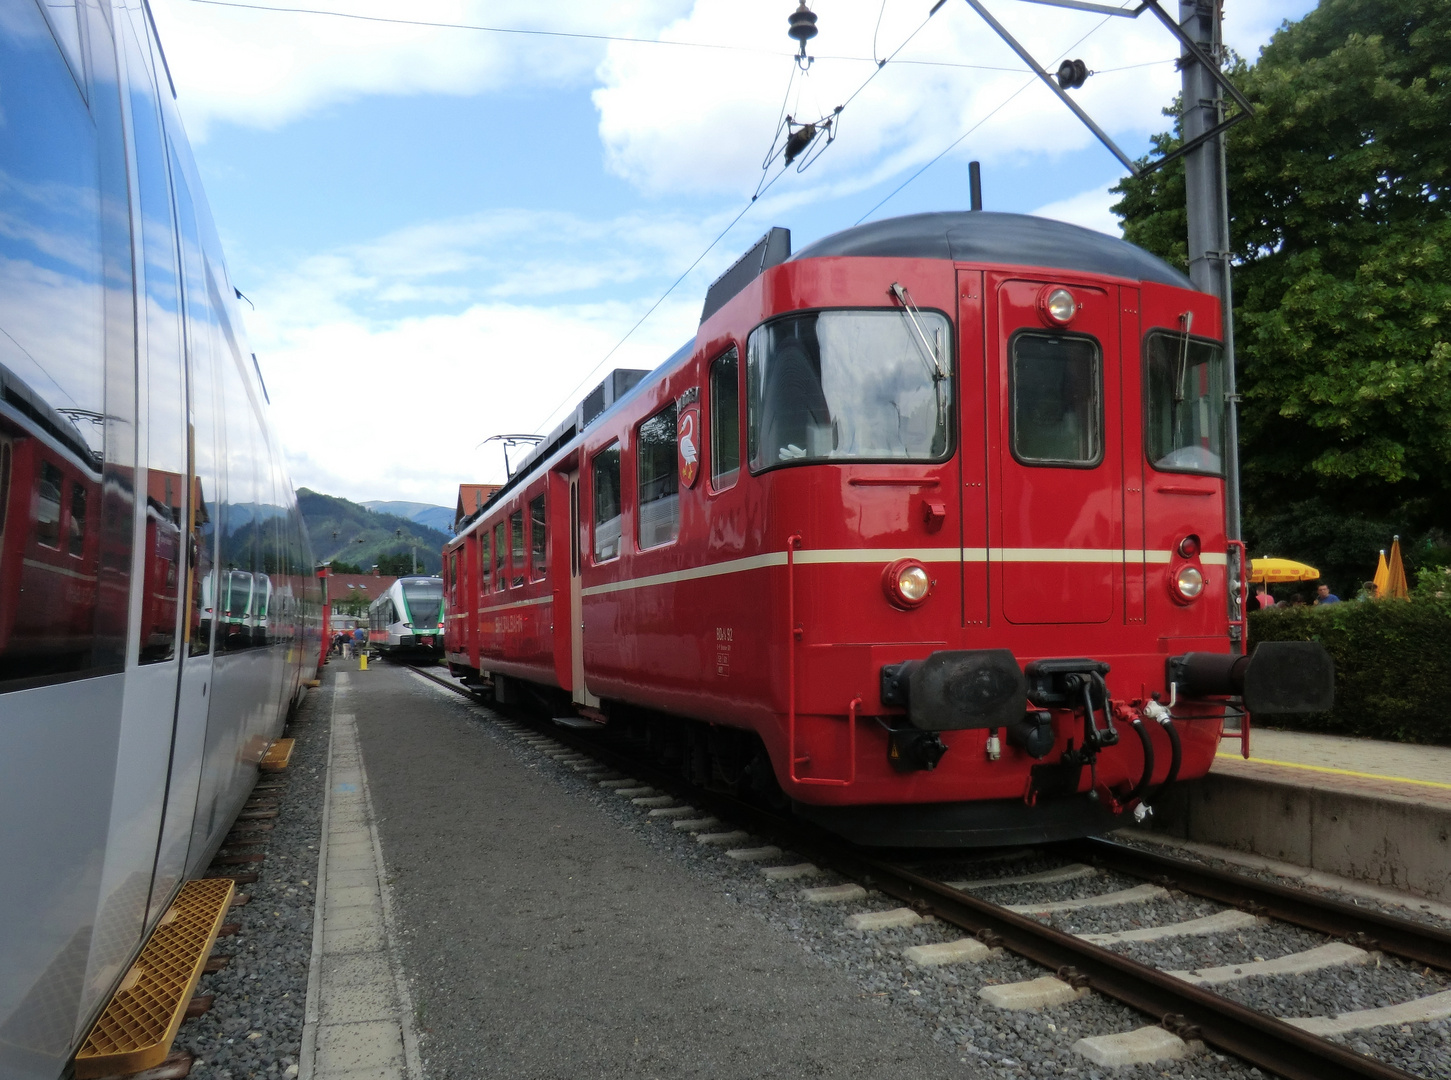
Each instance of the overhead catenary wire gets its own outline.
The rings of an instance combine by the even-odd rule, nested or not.
[[[312,15],[386,24],[490,33],[669,47],[752,53],[765,56],[794,57],[795,54],[776,49],[709,42],[686,41],[570,31],[564,31],[410,19],[289,6],[248,3],[237,0],[188,0],[199,5],[272,13]],[[953,61],[915,60],[897,60],[899,64],[994,71],[1016,71],[1021,69],[1011,67],[971,64]],[[817,54],[814,59],[882,65],[883,61],[870,57],[839,54]]]
[[[913,182],[1020,95],[1039,81],[1035,74],[1021,86],[956,138],[947,146],[858,218],[854,224],[859,225]],[[1066,57],[1111,20],[1112,16],[1106,16],[1079,39],[1060,52],[1059,58]],[[1149,65],[1137,64],[1109,70],[1125,70]],[[1161,63],[1173,61],[1156,61],[1150,63]]]
[[[729,223],[673,282],[612,348],[606,353],[547,415],[543,423],[547,423],[573,400],[574,396],[589,382],[699,264],[725,237],[753,206],[788,170],[784,168],[767,182],[760,184],[747,202]],[[891,54],[875,66],[872,72],[833,113],[838,117],[842,110],[861,94],[887,64],[891,61],[912,41],[943,6],[944,0],[937,0],[925,19],[897,47]],[[794,74],[785,92],[788,101]],[[781,110],[784,117],[785,99]],[[767,164],[773,159],[768,155]]]

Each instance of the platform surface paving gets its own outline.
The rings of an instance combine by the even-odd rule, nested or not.
[[[360,775],[371,798],[424,1067],[430,1080],[471,1077],[797,1077],[964,1076],[971,1068],[876,1000],[864,1000],[855,981],[812,960],[793,941],[730,901],[706,880],[519,754],[473,708],[397,668],[383,664],[352,674],[340,714],[356,716]],[[325,995],[322,1012],[335,1024],[355,1022],[346,1014]],[[640,829],[667,829],[640,813]]]
[[[1427,746],[1267,728],[1252,729],[1250,759],[1241,758],[1238,740],[1223,740],[1213,770],[1234,775],[1271,778],[1288,783],[1296,783],[1371,795],[1387,795],[1451,806],[1451,747]]]

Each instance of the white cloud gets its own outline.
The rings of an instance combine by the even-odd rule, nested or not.
[[[962,132],[1008,101],[961,149],[985,161],[1020,160],[1029,154],[1055,156],[1090,145],[1094,139],[1041,83],[1013,96],[1029,78],[1020,60],[963,4],[941,10],[905,49],[846,107],[838,141],[802,182],[791,178],[782,187],[867,184],[928,160]],[[745,53],[680,54],[612,46],[599,69],[602,86],[594,94],[609,166],[648,192],[749,192],[756,184],[792,68],[789,59]],[[1053,65],[1067,52],[1099,73],[1074,97],[1106,127],[1122,137],[1144,136],[1164,127],[1160,111],[1177,90],[1178,76],[1170,61],[1124,70],[1126,65],[1172,60],[1178,51],[1169,35],[1153,20],[1108,20],[1078,12],[1056,11],[1048,20],[1035,5],[997,3],[999,17],[1042,63]],[[871,64],[831,57],[871,57],[873,28],[880,6],[873,0],[843,0],[821,12],[820,32],[811,49],[821,56],[806,79],[798,78],[786,110],[808,117],[820,116],[848,99],[873,70]],[[697,0],[690,14],[665,28],[661,36],[753,46],[786,39],[780,5],[769,0]],[[876,50],[881,57],[906,39],[921,21],[922,11],[899,4],[888,6]]]
[[[185,0],[154,0],[153,9],[191,138],[204,139],[211,123],[222,121],[271,129],[323,107],[367,95],[432,93],[467,95],[527,85],[567,85],[588,79],[602,53],[602,43],[583,40],[425,27],[312,14],[257,11]],[[652,37],[656,27],[676,16],[690,0],[637,0],[586,5],[542,5],[521,0],[433,0],[427,5],[399,5],[388,0],[350,0],[333,8],[353,15],[582,33]]]
[[[281,432],[285,432],[294,483],[354,498],[393,497],[452,504],[457,482],[499,480],[503,466],[498,447],[476,448],[490,434],[543,429],[614,367],[654,368],[695,333],[704,282],[736,254],[722,251],[702,265],[598,371],[591,372],[679,271],[679,252],[698,249],[722,222],[624,218],[597,223],[564,214],[499,212],[411,227],[363,244],[313,256],[254,290],[258,310],[247,317]],[[398,449],[379,454],[375,441],[381,429]],[[439,310],[419,314],[420,300]]]
[[[1043,206],[1033,211],[1034,215],[1066,222],[1117,237],[1122,235],[1121,223],[1110,207],[1121,197],[1108,191],[1111,185],[1104,185]]]

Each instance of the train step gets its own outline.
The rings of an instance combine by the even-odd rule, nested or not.
[[[75,1057],[74,1074],[77,1080],[88,1080],[156,1068],[165,1061],[217,937],[236,888],[230,878],[189,881],[163,917],[132,968]]]
[[[284,769],[289,765],[295,742],[293,738],[282,738],[273,742],[260,764],[261,771],[276,772]]]

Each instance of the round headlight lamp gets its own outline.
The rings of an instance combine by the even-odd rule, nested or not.
[[[1205,584],[1204,574],[1196,567],[1191,565],[1186,565],[1179,568],[1173,577],[1173,587],[1178,596],[1182,601],[1187,602],[1195,600],[1202,594]]]
[[[930,594],[932,582],[929,572],[923,564],[913,559],[902,559],[888,565],[883,573],[883,588],[889,601],[896,606],[906,609],[915,608],[924,602]]]
[[[1079,309],[1079,305],[1071,292],[1067,288],[1050,286],[1041,291],[1038,301],[1039,310],[1044,322],[1051,326],[1065,326],[1072,321]]]

